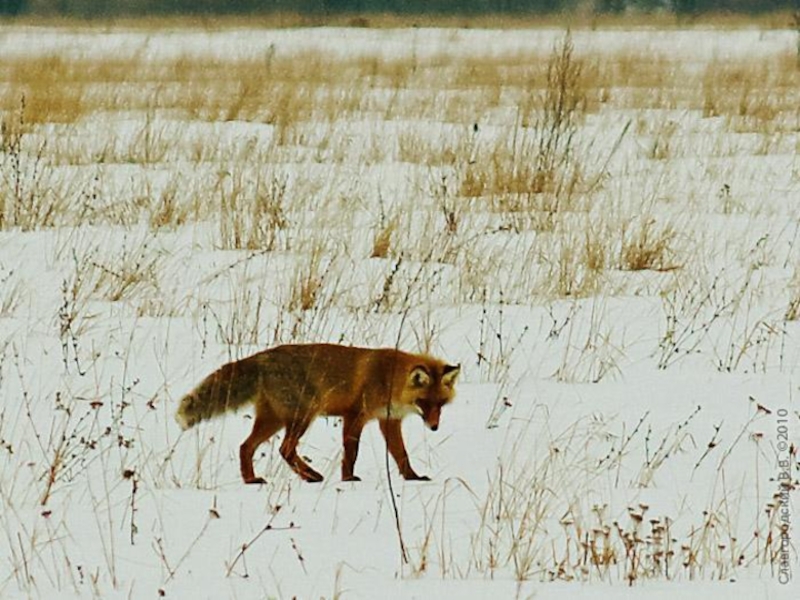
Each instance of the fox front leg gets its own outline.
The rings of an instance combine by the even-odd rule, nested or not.
[[[430,481],[430,477],[418,475],[411,466],[402,436],[401,423],[400,419],[379,419],[380,429],[386,441],[388,450],[394,459],[403,478],[407,480],[411,480]]]
[[[342,481],[360,481],[361,479],[353,473],[358,453],[361,434],[365,423],[362,415],[346,415],[343,419],[343,449],[342,472]]]

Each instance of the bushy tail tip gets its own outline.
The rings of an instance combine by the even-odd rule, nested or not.
[[[194,426],[198,421],[197,417],[190,414],[193,403],[190,394],[181,400],[179,407],[175,415],[175,420],[184,432]]]
[[[185,431],[189,429],[192,425],[185,415],[180,410],[175,414],[175,419],[179,426],[180,426],[181,430]]]

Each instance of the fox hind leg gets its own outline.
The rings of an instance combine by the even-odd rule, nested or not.
[[[311,419],[302,419],[291,422],[287,426],[286,435],[280,447],[280,451],[282,456],[292,469],[304,480],[310,482],[320,482],[324,479],[322,475],[311,467],[301,458],[297,452],[297,447],[299,440],[306,431],[310,425]]]
[[[343,420],[343,446],[342,481],[360,481],[360,478],[354,474],[354,468],[358,453],[360,438],[365,423],[361,415],[346,415]]]
[[[252,432],[240,447],[240,468],[244,483],[253,484],[267,483],[262,477],[254,476],[253,457],[257,448],[279,430],[283,425],[271,408],[266,403],[257,403],[256,408],[256,414]]]

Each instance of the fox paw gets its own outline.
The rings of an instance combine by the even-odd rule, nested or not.
[[[261,477],[250,477],[252,478],[247,478],[243,481],[247,484],[265,484],[267,483],[265,479]]]
[[[361,481],[361,478],[355,475],[350,475],[348,476],[344,476],[342,477],[342,481],[347,482],[356,482]]]
[[[403,477],[407,480],[414,481],[431,481],[431,477],[424,475],[418,475],[416,473],[412,474]]]
[[[324,478],[321,474],[315,471],[311,471],[309,472],[305,472],[300,475],[306,481],[312,483],[323,482]]]

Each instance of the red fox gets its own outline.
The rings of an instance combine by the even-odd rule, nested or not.
[[[354,472],[362,429],[369,420],[377,419],[388,449],[404,478],[408,480],[430,480],[425,476],[418,475],[411,466],[401,433],[401,419],[408,414],[418,413],[431,430],[438,430],[442,407],[455,397],[454,383],[461,369],[430,356],[406,353],[395,349],[371,349],[328,344],[282,345],[224,365],[206,378],[181,400],[176,419],[184,430],[199,422],[249,403],[255,404],[255,418],[252,432],[240,447],[240,469],[245,483],[266,483],[254,474],[253,457],[257,447],[285,426],[286,432],[280,447],[280,454],[299,476],[309,482],[322,482],[323,476],[307,464],[297,452],[298,441],[318,415],[343,417],[343,446],[342,477],[343,481],[360,481]]]

